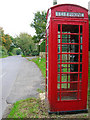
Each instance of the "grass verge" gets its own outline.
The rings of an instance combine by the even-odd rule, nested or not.
[[[45,58],[41,58],[41,60],[40,60],[39,56],[38,58],[35,58],[30,61],[32,61],[37,64],[37,65],[40,69],[44,77],[46,77],[46,64],[45,66],[46,62]]]

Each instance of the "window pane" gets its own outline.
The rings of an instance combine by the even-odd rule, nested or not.
[[[63,93],[61,93],[61,100],[73,100],[77,99],[77,93],[75,92],[67,92],[69,93],[65,92]]]
[[[60,43],[60,38],[58,38],[58,43]]]
[[[60,35],[58,35],[58,38],[60,38]]]
[[[73,52],[78,53],[79,51],[79,45],[70,45],[64,44],[66,45],[62,45],[62,53],[75,53]]]
[[[58,54],[58,63],[60,63],[60,54]]]
[[[58,74],[58,82],[60,82],[60,74]]]
[[[60,90],[64,91],[62,90],[66,91],[64,90],[68,91],[66,90],[73,91],[78,89],[78,83],[62,83],[61,86],[62,89]],[[69,89],[68,90],[68,88],[69,88]]]
[[[60,72],[60,64],[58,64],[58,72]]]
[[[60,53],[60,43],[58,46],[58,53]]]
[[[62,82],[69,82],[78,81],[78,74],[62,74],[61,79]]]
[[[82,35],[82,26],[80,26],[80,32]]]
[[[70,72],[70,64],[62,64],[62,72]]]
[[[62,64],[62,72],[78,72],[78,64]]]
[[[62,54],[62,63],[67,62],[78,62],[78,54]]]
[[[82,45],[80,45],[80,51],[82,54]]]
[[[60,101],[60,93],[58,91],[57,96],[57,100]]]
[[[80,73],[79,78],[80,76],[80,81],[82,81],[82,73]]]
[[[80,64],[80,72],[82,72],[82,64]]]
[[[57,84],[57,89],[60,90],[60,83]]]
[[[58,33],[60,33],[60,23],[58,26]]]
[[[62,31],[63,33],[67,32],[74,33],[79,33],[79,25],[62,25]]]
[[[82,35],[80,35],[80,43],[82,43]]]
[[[80,62],[82,62],[82,55],[80,55]]]

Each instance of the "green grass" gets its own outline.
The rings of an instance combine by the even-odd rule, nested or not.
[[[32,59],[33,62],[37,64],[37,65],[40,69],[44,77],[46,77],[46,67],[45,62],[46,62],[45,58],[41,58],[41,60],[40,60],[39,56],[38,58]]]
[[[8,118],[28,118],[29,117],[33,118],[33,117],[37,118],[38,116],[38,109],[40,102],[40,100],[35,98],[27,98],[29,99],[17,101],[14,105],[9,115],[8,114]]]
[[[0,56],[0,58],[5,58],[9,56],[7,55],[3,55],[5,56]]]

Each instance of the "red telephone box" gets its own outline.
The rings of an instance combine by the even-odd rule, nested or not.
[[[88,16],[88,11],[87,9],[77,5],[71,4],[60,4],[62,5],[57,5],[50,8],[47,13],[47,17],[46,36],[46,97],[48,98],[49,106],[50,104],[50,109],[49,113],[56,112],[66,113],[67,112],[87,112],[87,98],[88,78],[88,57],[89,39],[89,35]]]

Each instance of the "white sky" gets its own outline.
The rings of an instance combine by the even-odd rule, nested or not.
[[[6,34],[8,34],[13,36],[14,38],[17,34],[18,36],[20,32],[26,32],[32,35],[32,37],[35,33],[35,30],[34,29],[30,27],[30,23],[32,22],[34,17],[34,13],[38,11],[43,11],[43,10],[47,11],[47,9],[53,5],[53,0],[0,0],[0,27],[3,27],[5,35]],[[88,3],[90,0],[57,0],[58,4],[70,3],[71,4],[77,4],[82,6],[86,8],[88,8]]]

